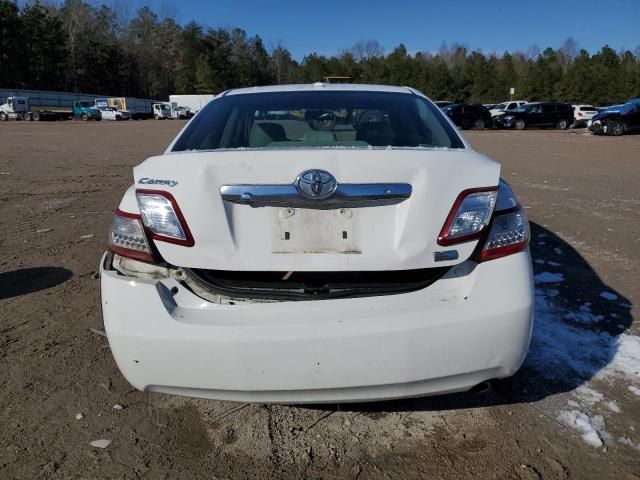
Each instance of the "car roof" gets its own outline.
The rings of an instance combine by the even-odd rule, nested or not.
[[[261,93],[296,92],[313,91],[359,91],[376,92],[397,93],[414,94],[414,91],[408,87],[366,84],[342,84],[321,82],[317,82],[312,84],[295,84],[266,86],[242,88],[235,89],[225,92],[220,96],[231,95]]]

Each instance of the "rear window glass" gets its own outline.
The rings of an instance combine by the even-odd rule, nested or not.
[[[418,95],[386,92],[304,92],[251,93],[224,96],[209,103],[194,119],[174,144],[173,151],[204,150],[243,148],[303,148],[326,147],[350,148],[393,147],[435,147],[464,148],[462,141],[437,107]]]
[[[587,112],[597,112],[598,110],[594,107],[580,107],[580,111]]]

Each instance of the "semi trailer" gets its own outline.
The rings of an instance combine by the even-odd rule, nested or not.
[[[66,106],[52,106],[34,105],[29,97],[17,96],[8,96],[0,106],[0,121],[6,121],[10,119],[27,121],[52,120],[61,120],[68,119],[72,117],[86,121],[89,120],[100,120],[101,116],[100,112],[91,101],[73,101],[70,108]]]
[[[134,119],[147,118],[153,118],[152,108],[153,100],[124,97],[108,97],[65,92],[30,90],[8,89],[0,89],[0,120],[14,119],[19,120],[64,120],[74,118],[86,120],[100,118],[99,106],[110,106],[120,110],[128,110]]]

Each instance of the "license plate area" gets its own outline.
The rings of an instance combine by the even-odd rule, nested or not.
[[[297,253],[312,254],[331,253],[360,254],[361,250],[358,236],[358,213],[356,209],[344,208],[332,210],[321,210],[298,208],[273,208],[273,213],[275,217],[272,238],[272,253]]]

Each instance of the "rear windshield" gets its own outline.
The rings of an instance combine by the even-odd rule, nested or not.
[[[598,110],[594,107],[580,107],[580,111],[589,112],[597,112]]]
[[[243,148],[303,148],[326,147],[350,148],[393,147],[432,147],[465,148],[461,139],[438,108],[420,96],[412,94],[381,92],[287,92],[242,94],[223,96],[209,103],[192,121],[174,145],[173,151],[204,150]]]

